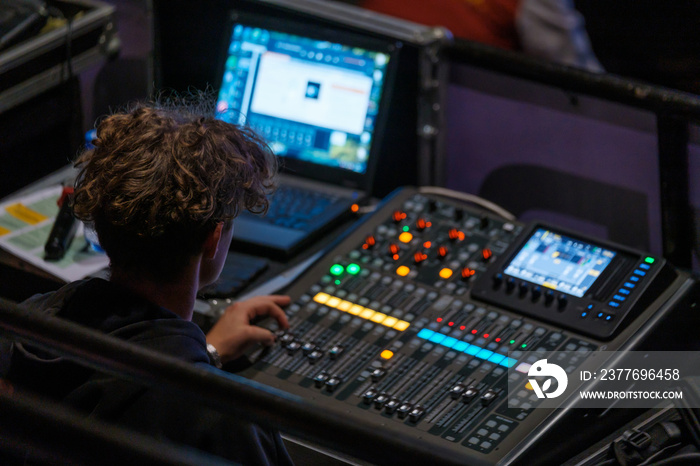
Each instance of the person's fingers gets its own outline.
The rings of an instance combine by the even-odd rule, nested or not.
[[[249,346],[256,343],[262,344],[268,346],[274,345],[275,341],[275,335],[270,331],[264,328],[255,326],[250,326],[246,331],[246,342],[243,346]]]
[[[281,295],[271,295],[269,296],[259,296],[243,302],[238,303],[239,306],[243,307],[248,319],[251,320],[257,317],[263,317],[268,316],[274,318],[282,328],[289,328],[288,320],[281,306],[287,306],[291,301],[290,297]]]

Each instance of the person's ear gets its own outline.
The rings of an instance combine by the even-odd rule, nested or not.
[[[215,257],[218,250],[219,245],[224,226],[224,222],[219,222],[214,229],[209,232],[206,236],[205,241],[203,247],[203,256],[206,258],[211,259]]]

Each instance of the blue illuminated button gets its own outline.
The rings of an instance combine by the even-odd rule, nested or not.
[[[464,350],[465,353],[473,356],[477,354],[482,349],[479,347],[474,345],[470,345],[467,349]]]
[[[487,360],[494,354],[492,351],[485,349],[481,349],[476,355],[476,357]]]
[[[646,274],[646,272],[638,269],[634,271],[634,274],[641,276],[645,276]]]
[[[456,342],[452,348],[452,349],[456,351],[461,352],[465,351],[470,345],[468,343],[461,341]]]
[[[622,288],[618,290],[618,293],[626,295],[629,295],[630,293],[630,291],[626,289]]]
[[[623,302],[626,298],[624,296],[616,295],[612,298],[615,300]]]
[[[495,353],[487,359],[488,361],[493,363],[498,364],[504,359],[505,359],[505,356],[501,354]]]
[[[439,333],[434,333],[429,339],[430,342],[436,343],[438,344],[442,342],[446,337],[446,335]]]
[[[604,315],[605,314],[601,312],[599,313],[598,313],[596,317],[598,318],[602,318]]]
[[[594,309],[595,305],[594,307],[594,304],[590,303],[592,304],[588,304],[587,309],[590,310]]]
[[[588,312],[582,312],[581,314],[581,318],[585,318],[588,314]]]
[[[634,283],[626,282],[623,286],[631,289],[635,288],[636,285]]]
[[[431,330],[427,329],[422,329],[418,334],[417,336],[420,338],[425,339],[430,339],[430,337],[432,337],[435,332]]]
[[[605,319],[607,321],[611,321],[613,317],[612,315],[607,315]]]
[[[499,363],[501,365],[509,368],[514,366],[517,362],[517,360],[509,357],[507,357]]]
[[[643,263],[639,265],[639,268],[644,270],[648,270],[650,269],[650,265],[645,263]]]
[[[608,303],[609,306],[615,308],[617,308],[621,305],[617,302],[612,301]]]
[[[638,282],[640,278],[637,276],[632,276],[628,279],[633,282]]]
[[[458,340],[454,338],[450,337],[447,337],[440,343],[444,346],[448,348],[453,348],[454,345],[458,343]]]

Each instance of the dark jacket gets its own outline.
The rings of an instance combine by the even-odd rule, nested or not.
[[[265,465],[270,464],[292,464],[278,433],[265,430],[259,426],[176,397],[164,390],[153,388],[90,369],[23,344],[15,344],[7,378],[19,389],[25,389],[64,403],[101,420],[115,423],[142,433],[188,445],[243,464]],[[30,298],[23,304],[35,310],[41,310],[114,336],[195,364],[209,364],[205,336],[197,325],[110,282],[100,279],[91,279],[67,285],[55,292]]]

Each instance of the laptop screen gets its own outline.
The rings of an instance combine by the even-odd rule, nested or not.
[[[238,15],[233,20],[222,69],[217,104],[219,118],[233,123],[249,125],[265,138],[274,152],[285,159],[285,166],[292,160],[362,175],[367,172],[381,128],[380,122],[393,46],[389,44],[372,44],[364,37],[356,38],[347,34],[283,22],[275,23],[273,19],[250,20]]]

